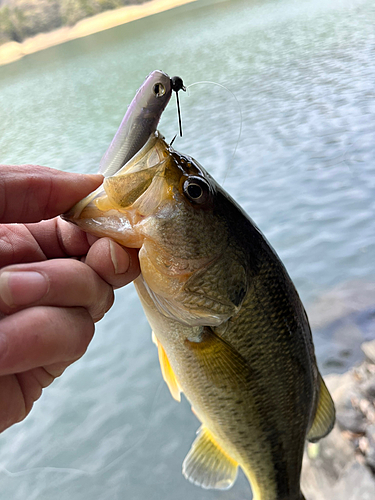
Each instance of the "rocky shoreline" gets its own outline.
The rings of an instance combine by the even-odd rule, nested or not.
[[[305,452],[302,475],[302,489],[307,500],[375,500],[375,339],[360,346],[366,358],[360,365],[343,374],[333,374],[325,376],[325,380],[334,400],[336,408],[336,423],[334,429],[326,438],[315,444],[309,444]]]

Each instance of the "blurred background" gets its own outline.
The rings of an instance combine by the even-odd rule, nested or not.
[[[310,315],[319,364],[323,373],[343,372],[361,359],[359,343],[375,337],[375,89],[375,3],[371,0],[200,0],[177,8],[33,54],[0,68],[0,163],[34,163],[69,171],[94,173],[135,93],[148,74],[156,68],[182,77],[189,91],[181,96],[183,137],[175,139],[174,148],[195,157],[249,213],[277,251],[288,270]],[[202,491],[181,476],[181,465],[199,425],[185,399],[178,405],[171,397],[161,377],[156,348],[151,341],[151,332],[132,285],[116,292],[116,304],[100,323],[87,353],[44,393],[27,419],[0,435],[0,500],[164,499],[243,500],[251,498],[250,489],[243,475],[229,492]],[[158,127],[169,142],[178,130],[176,105],[173,98]],[[46,1],[52,12],[56,5],[85,5],[97,9],[103,2]],[[1,1],[1,36],[10,38],[4,27],[4,6],[10,8],[12,1]]]
[[[147,0],[0,0],[0,43],[11,41],[21,42],[27,38],[43,32],[48,32],[64,26],[72,26],[82,19],[93,16],[105,11],[119,8],[127,5],[142,4]]]

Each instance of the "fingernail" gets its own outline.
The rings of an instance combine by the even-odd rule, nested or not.
[[[128,255],[125,250],[124,250],[111,240],[110,241],[110,254],[111,258],[114,268],[115,274],[123,274],[128,271],[130,263],[130,259]]]
[[[27,272],[21,271],[4,271],[0,273],[0,297],[5,304],[11,307],[30,304],[38,301],[48,292],[49,284],[45,276],[37,272],[31,271]]]

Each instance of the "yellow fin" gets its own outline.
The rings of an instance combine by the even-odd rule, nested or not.
[[[196,411],[193,406],[191,406],[191,410],[194,415],[199,419],[198,415]]]
[[[163,347],[157,338],[153,331],[152,333],[152,338],[153,342],[157,345],[158,349],[159,360],[161,368],[163,378],[167,385],[170,391],[172,396],[176,401],[181,402],[181,390]]]
[[[315,442],[328,434],[333,428],[335,421],[335,409],[333,401],[323,379],[319,373],[319,381],[320,385],[319,398],[313,423],[308,433],[307,438],[310,442]]]
[[[153,330],[152,333],[152,341],[157,347],[159,343],[157,338]]]
[[[208,429],[203,426],[198,430],[198,435],[183,463],[182,471],[184,476],[191,482],[206,489],[219,489],[224,490],[230,488],[236,480],[238,465],[233,459],[229,457],[215,441]]]
[[[241,355],[233,346],[224,340],[209,327],[204,327],[200,337],[196,340],[187,339],[186,345],[189,350],[193,351],[195,356],[204,367],[205,373],[209,380],[218,387],[224,386],[226,390],[234,390],[238,391],[246,389],[250,378],[252,375],[251,370],[245,359]]]

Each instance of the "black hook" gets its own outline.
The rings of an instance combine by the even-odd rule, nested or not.
[[[186,91],[186,87],[184,86],[183,81],[180,77],[176,76],[175,76],[171,78],[171,82],[172,90],[176,92],[177,105],[178,113],[179,129],[180,133],[180,137],[182,137],[182,131],[181,116],[179,100],[178,93],[181,90]]]
[[[186,91],[186,87],[184,86],[183,81],[180,77],[176,76],[175,76],[171,78],[172,90],[174,90],[176,93],[181,90]]]

